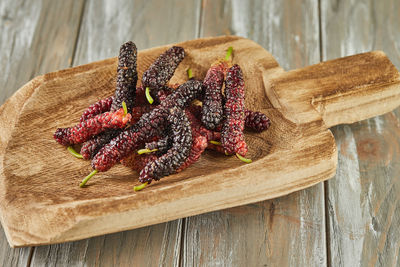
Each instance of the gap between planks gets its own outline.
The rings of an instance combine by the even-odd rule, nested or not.
[[[324,218],[325,222],[324,223],[325,229],[326,259],[326,265],[329,267],[331,266],[330,243],[330,239],[331,240],[330,236],[329,227],[329,220],[328,203],[329,199],[328,198],[329,186],[327,181],[325,181],[324,180],[322,189],[323,191],[323,196]],[[319,50],[320,62],[322,62],[324,57],[323,52],[323,45],[322,30],[323,32],[322,25],[322,17],[321,4],[321,0],[318,0],[318,12],[319,42]]]

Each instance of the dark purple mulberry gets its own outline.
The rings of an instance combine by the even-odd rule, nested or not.
[[[174,107],[169,110],[168,123],[170,123],[171,130],[173,137],[172,147],[164,154],[154,161],[148,163],[140,173],[139,180],[143,183],[151,183],[152,180],[158,180],[163,177],[174,173],[184,162],[188,158],[192,144],[192,135],[189,120],[182,109]]]
[[[142,84],[144,88],[149,87],[152,95],[156,96],[157,91],[165,87],[173,75],[176,69],[179,64],[183,59],[185,55],[183,47],[173,46],[158,57],[150,67],[143,74],[142,80]]]
[[[264,114],[260,112],[248,110],[245,110],[245,127],[253,130],[259,132],[266,130],[270,127],[271,123],[270,119]]]
[[[115,95],[113,102],[112,101],[111,111],[119,110],[122,106],[122,102],[125,102],[129,113],[134,105],[137,80],[137,50],[136,45],[132,42],[127,42],[121,46],[118,60],[117,77],[117,81]]]
[[[100,100],[97,102],[89,106],[83,113],[80,119],[80,122],[82,122],[97,115],[105,112],[110,111],[111,106],[113,101],[113,96],[110,96],[110,97]]]
[[[226,153],[231,154],[238,154],[241,156],[245,156],[248,150],[247,145],[244,139],[244,133],[243,135],[245,116],[245,109],[244,102],[245,96],[243,75],[239,65],[234,65],[228,70],[225,85],[226,102],[224,108],[224,114],[226,118],[223,125],[221,135],[221,143]]]
[[[121,133],[107,144],[96,154],[91,163],[93,168],[99,171],[106,171],[122,159],[128,156],[144,142],[151,140],[152,137],[161,135],[166,127],[166,124],[169,113],[167,109],[163,108],[155,108],[150,112],[143,115],[136,124]]]
[[[223,103],[222,88],[227,67],[225,62],[221,62],[221,63],[214,65],[208,70],[205,78],[203,82],[203,90],[204,92],[202,110],[202,122],[206,128],[211,130],[216,128],[221,122],[223,118]]]
[[[187,107],[192,101],[200,96],[202,91],[202,84],[200,81],[194,80],[190,80],[181,85],[165,98],[165,100],[160,103],[160,107],[161,106],[165,108],[171,108],[175,106],[181,109],[183,109]]]
[[[122,108],[115,112],[106,112],[84,121],[73,127],[67,128],[58,128],[55,133],[54,137],[56,141],[63,145],[67,145],[76,144],[82,143],[88,140],[92,137],[108,129],[114,129],[123,128],[131,119],[131,114],[124,114],[124,110]]]

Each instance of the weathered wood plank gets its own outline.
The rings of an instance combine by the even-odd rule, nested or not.
[[[398,109],[391,113],[350,125],[334,127],[333,131],[337,143],[339,155],[339,162],[336,177],[327,182],[328,232],[330,243],[329,250],[330,258],[329,262],[331,266],[399,266],[400,231],[398,227],[400,223],[400,206],[399,202],[400,188],[399,174],[400,170],[400,115]],[[400,2],[395,0],[383,1],[333,1],[321,0],[322,39],[324,60],[377,49],[383,50],[396,67],[400,67],[399,45],[400,41],[400,20],[399,16]]]
[[[289,265],[298,266],[320,266],[326,264],[326,259],[323,186],[320,184],[311,188],[281,198],[249,205],[187,218],[184,228],[183,259],[183,266],[285,266]],[[209,36],[223,34],[234,34],[250,38],[262,45],[273,54],[282,67],[288,70],[319,62],[318,6],[316,1],[246,1],[218,1],[204,0],[203,6],[200,32],[202,36]]]
[[[144,0],[128,1],[95,1],[89,0],[86,6],[79,37],[74,65],[83,64],[118,55],[119,47],[123,42],[130,40],[135,41],[139,50],[168,43],[176,42],[195,38],[200,7],[199,2],[179,0],[169,1],[148,1]],[[165,266],[178,265],[180,257],[181,226],[183,220],[177,220],[171,222],[129,231],[63,244],[39,247],[35,249],[32,259],[33,266],[39,265],[62,266],[108,266],[112,265],[116,266]]]
[[[21,86],[28,81],[34,76],[47,72],[67,67],[70,65],[73,51],[77,35],[81,13],[83,8],[83,1],[12,1],[6,0],[0,2],[0,64],[2,68],[0,75],[0,105]],[[0,235],[0,266],[25,266],[29,261],[32,248],[10,249],[2,229]]]

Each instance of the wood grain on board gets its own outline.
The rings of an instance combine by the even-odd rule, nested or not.
[[[168,1],[97,1],[87,0],[73,64],[78,65],[117,56],[122,43],[129,40],[134,41],[140,50],[151,47],[195,38],[200,10],[200,2],[180,0]],[[50,265],[65,266],[87,266],[99,265],[108,266],[113,265],[120,266],[177,266],[180,259],[181,225],[183,220],[177,220],[169,222],[128,231],[67,243],[36,247],[32,259],[32,266]]]
[[[91,103],[114,92],[116,57],[105,60],[39,76],[20,89],[21,95],[28,95],[23,108],[8,113],[0,112],[0,121],[16,121],[15,128],[5,125],[0,129],[4,132],[12,131],[11,138],[5,142],[7,152],[4,156],[4,167],[1,174],[3,185],[3,199],[0,203],[3,213],[3,223],[11,244],[16,246],[62,242],[149,225],[183,217],[281,196],[310,186],[331,177],[336,167],[336,150],[333,137],[321,120],[294,123],[287,120],[277,107],[260,109],[275,122],[268,131],[260,133],[246,132],[246,138],[249,148],[248,156],[254,160],[251,165],[244,164],[233,157],[228,157],[214,153],[205,153],[200,161],[185,172],[178,173],[153,184],[140,193],[132,194],[132,185],[137,174],[125,167],[119,166],[106,172],[97,174],[89,187],[82,189],[76,186],[91,169],[89,162],[70,157],[64,146],[54,145],[53,135],[54,129],[73,124],[87,106],[88,99]],[[225,37],[200,39],[179,43],[187,51],[187,56],[179,66],[171,82],[182,83],[187,80],[186,69],[195,65],[200,78],[204,76],[210,64],[219,58],[229,46],[235,46],[235,63],[242,66],[244,78],[247,82],[247,92],[254,97],[246,99],[246,105],[252,110],[266,104],[268,84],[262,82],[267,74],[272,79],[280,68],[268,52],[251,40],[232,36]],[[140,51],[138,55],[138,72],[139,76],[167,46]],[[212,190],[206,189],[211,182],[223,175],[229,178],[213,184]],[[14,96],[2,108],[2,112],[14,102]],[[36,158],[35,162],[29,165],[21,162],[30,162],[29,158]],[[25,143],[35,141],[35,149]],[[53,177],[68,177],[68,179],[53,179]],[[63,104],[64,110],[56,109]],[[242,183],[248,185],[244,189]],[[253,60],[248,60],[250,54]]]
[[[337,142],[339,157],[338,168],[336,177],[327,182],[327,200],[329,253],[330,257],[329,264],[333,266],[400,266],[399,252],[400,246],[400,200],[400,113],[398,109],[387,114],[350,125],[339,126],[332,129]],[[399,14],[400,2],[395,0],[381,1],[333,1],[321,0],[322,39],[324,60],[377,49],[384,51],[397,68],[400,68],[400,18]]]
[[[187,218],[183,235],[183,265],[190,266],[224,265],[239,266],[285,266],[289,265],[318,266],[325,265],[326,257],[323,194],[323,186],[319,184],[313,187],[283,197],[248,205]],[[200,32],[202,36],[212,36],[224,34],[234,34],[247,37],[257,42],[270,52],[281,66],[286,70],[298,68],[319,62],[318,6],[316,1],[251,1],[218,1],[204,0],[203,7]],[[254,97],[247,94],[248,99]],[[222,175],[219,179],[225,179]]]
[[[83,1],[12,1],[6,0],[0,2],[0,65],[3,69],[0,73],[0,105],[21,86],[35,76],[47,72],[68,67],[70,65],[77,36],[81,14],[83,9]],[[30,260],[32,248],[11,249],[1,228],[0,241],[0,266],[25,266]],[[24,102],[24,98],[20,98],[20,102],[15,105],[13,109],[20,108]],[[3,149],[3,142],[6,135],[0,135],[0,150]]]

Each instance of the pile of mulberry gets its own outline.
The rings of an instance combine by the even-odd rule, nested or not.
[[[121,46],[118,60],[116,89],[114,95],[101,100],[91,105],[83,112],[78,125],[68,128],[58,128],[54,134],[55,140],[62,145],[69,146],[68,150],[77,157],[90,160],[93,171],[79,184],[83,188],[88,180],[99,171],[104,173],[119,162],[131,168],[139,173],[139,181],[143,184],[135,187],[135,191],[140,190],[153,181],[185,169],[197,162],[206,149],[212,149],[227,155],[234,154],[244,162],[252,162],[244,157],[248,150],[243,133],[245,128],[258,132],[268,129],[271,123],[268,117],[262,113],[246,109],[243,73],[237,64],[228,69],[231,64],[228,60],[232,52],[232,48],[228,49],[227,56],[210,67],[202,81],[192,78],[190,68],[188,81],[180,84],[168,84],[185,55],[184,48],[175,46],[162,53],[142,76],[142,84],[137,87],[137,48],[133,42],[127,42]],[[72,148],[76,143],[81,145],[80,155]],[[225,91],[222,90],[225,82]]]

